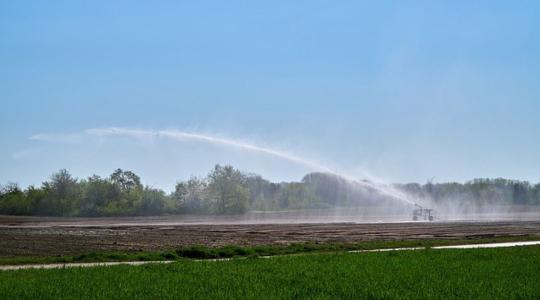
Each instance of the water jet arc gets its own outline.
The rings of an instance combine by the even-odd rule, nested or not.
[[[98,136],[127,136],[140,139],[159,138],[168,138],[174,140],[183,141],[190,140],[233,147],[248,151],[257,152],[275,157],[319,171],[330,174],[334,176],[342,178],[352,183],[376,190],[379,193],[404,202],[411,205],[415,204],[406,194],[390,187],[370,182],[362,181],[335,171],[325,166],[315,162],[307,160],[286,152],[233,139],[228,139],[204,134],[173,130],[148,130],[113,127],[108,128],[97,128],[85,130],[86,134]]]

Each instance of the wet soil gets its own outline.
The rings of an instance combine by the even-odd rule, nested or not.
[[[175,222],[173,217],[92,218],[52,218],[0,216],[0,256],[23,256],[77,254],[91,251],[116,250],[124,251],[157,250],[167,250],[189,245],[203,245],[215,247],[227,245],[249,246],[267,244],[284,244],[314,242],[356,243],[366,241],[411,240],[426,240],[430,239],[447,240],[479,239],[497,237],[536,235],[540,238],[540,221],[438,222],[352,223],[283,223],[278,224],[264,223],[260,224],[242,223],[235,223],[231,220],[217,224],[189,222]]]

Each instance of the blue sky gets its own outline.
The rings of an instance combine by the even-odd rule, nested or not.
[[[156,136],[144,139],[128,135],[93,135],[87,130],[117,128],[155,133],[164,130],[194,133],[271,149],[357,177],[369,177],[384,181],[463,181],[477,177],[505,177],[540,182],[540,4],[536,1],[366,1],[87,1],[0,1],[0,182],[16,181],[22,184],[37,184],[59,168],[67,168],[78,177],[109,174],[117,167],[134,170],[149,184],[170,189],[174,182],[195,175],[204,175],[214,163],[228,163],[275,180],[296,180],[314,167],[245,148],[193,139],[178,140]]]

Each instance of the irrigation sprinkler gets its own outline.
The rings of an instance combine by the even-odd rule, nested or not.
[[[433,221],[434,219],[433,213],[433,209],[425,208],[415,203],[415,208],[413,211],[413,220],[415,221],[420,220],[429,221]]]

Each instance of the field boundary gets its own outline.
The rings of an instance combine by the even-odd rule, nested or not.
[[[106,262],[71,263],[36,264],[18,265],[8,265],[0,266],[0,271],[8,271],[28,269],[52,269],[75,268],[99,267],[123,265],[138,266],[148,264],[166,264],[180,261],[178,260],[162,260],[160,261],[128,261]],[[453,245],[426,247],[413,247],[391,248],[387,248],[364,250],[355,250],[345,251],[345,253],[362,253],[377,252],[400,251],[408,251],[432,249],[440,250],[449,249],[470,249],[493,248],[497,248],[518,247],[540,245],[540,241],[524,241],[520,242],[485,243],[481,244],[471,244]],[[194,259],[191,261],[215,261],[227,261],[239,258],[219,258],[215,259]],[[259,258],[270,259],[270,258],[294,255],[302,255],[302,253],[298,253],[296,254],[264,256],[257,257]],[[246,257],[238,257],[242,259]]]

